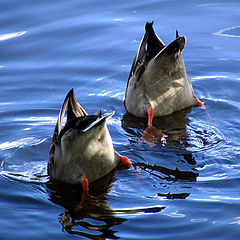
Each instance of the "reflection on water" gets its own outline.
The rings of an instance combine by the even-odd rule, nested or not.
[[[216,35],[228,37],[240,37],[240,26],[238,25],[239,26],[228,27],[230,28],[223,29],[215,33],[214,34]]]
[[[181,152],[185,160],[190,164],[194,165],[196,162],[190,152],[203,151],[209,150],[215,148],[219,148],[224,138],[219,130],[215,125],[215,121],[210,121],[208,114],[203,111],[206,116],[206,121],[201,123],[201,127],[196,120],[192,122],[187,115],[191,113],[192,108],[188,108],[164,117],[154,118],[153,122],[154,126],[165,134],[165,142],[158,142],[166,148],[178,150],[188,150],[185,153]],[[122,125],[123,129],[127,132],[131,142],[138,143],[147,124],[147,120],[145,119],[138,118],[128,113],[123,116]]]
[[[48,179],[48,175],[46,175],[46,167],[42,168],[42,165],[37,169],[33,167],[30,171],[26,171],[22,173],[19,171],[14,172],[6,171],[1,171],[1,175],[10,179],[23,182],[30,183],[34,183],[38,184],[45,183]],[[29,166],[28,168],[30,168]]]
[[[186,144],[187,139],[188,135],[186,129],[186,125],[189,124],[190,120],[186,117],[188,113],[192,112],[191,111],[191,107],[186,109],[182,110],[167,116],[155,118],[154,117],[153,124],[157,129],[162,131],[166,136],[166,141],[165,146],[173,147],[177,147],[177,145],[180,144],[178,147],[182,148],[181,147],[180,145],[182,145]],[[123,117],[122,122],[122,126],[126,132],[133,136],[136,136],[137,138],[141,137],[141,136],[147,125],[147,120],[145,119],[140,118],[136,117],[129,113],[126,113]],[[137,140],[135,137],[135,142]]]
[[[190,123],[189,126],[189,130],[192,134],[191,137],[188,142],[187,150],[194,152],[202,152],[210,150],[212,151],[221,147],[221,146],[224,142],[224,137],[220,131],[215,125],[216,124],[205,122],[207,123],[201,123],[201,129],[196,122],[194,123]]]
[[[16,148],[21,148],[25,146],[31,146],[40,144],[46,140],[47,139],[37,139],[33,137],[29,137],[25,138],[10,142],[5,142],[0,144],[0,150],[6,150]]]
[[[92,239],[118,239],[117,232],[112,228],[116,225],[122,224],[128,219],[123,216],[144,213],[154,213],[159,212],[165,208],[164,206],[154,206],[139,208],[141,207],[136,208],[112,209],[109,205],[107,201],[108,196],[107,195],[110,190],[111,192],[111,184],[116,180],[114,176],[115,172],[114,170],[110,174],[90,184],[89,196],[87,198],[83,209],[77,210],[75,209],[81,200],[82,193],[82,189],[81,185],[73,185],[64,183],[57,181],[48,182],[47,184],[49,195],[49,199],[56,204],[63,206],[65,209],[60,215],[60,222],[63,230],[71,234],[83,236]]]
[[[126,219],[118,217],[101,217],[83,213],[78,215],[72,216],[67,212],[69,211],[65,211],[61,214],[60,223],[62,224],[63,230],[71,234],[83,236],[88,238],[89,239],[118,239],[120,238],[116,235],[116,231],[112,230],[112,227],[121,224],[128,219]],[[86,219],[91,218],[93,223],[91,223]],[[99,210],[100,209],[95,209],[96,214]]]
[[[64,183],[57,181],[48,182],[47,185],[49,192],[50,200],[56,204],[63,206],[66,210],[63,211],[60,215],[60,221],[63,230],[69,233],[84,236],[90,239],[108,238],[115,239],[114,231],[110,228],[116,224],[120,224],[127,219],[115,218],[113,211],[107,203],[106,198],[107,192],[110,191],[111,184],[114,180],[114,175],[115,171],[112,171],[109,175],[94,182],[90,184],[90,192],[91,196],[87,197],[86,202],[85,200],[84,208],[77,211],[76,210],[77,205],[81,202],[82,190],[81,185],[73,185]]]
[[[27,32],[25,31],[21,32],[12,33],[4,34],[0,35],[0,41],[6,40],[18,37],[23,35]]]
[[[135,165],[140,167],[142,170],[147,171],[150,175],[154,175],[154,176],[159,178],[163,180],[172,181],[196,181],[199,174],[195,172],[187,171],[182,171],[177,168],[174,170],[159,166],[153,165],[155,166],[152,166],[148,164],[140,163],[136,163]],[[167,175],[166,177],[162,177],[161,175]]]
[[[19,1],[0,1],[0,85],[0,208],[1,212],[0,225],[0,239],[8,240],[49,239],[117,239],[192,239],[196,240],[209,239],[238,239],[240,235],[239,220],[239,202],[240,115],[239,92],[240,87],[239,64],[240,40],[239,14],[240,0],[197,1],[193,0],[182,2],[176,0],[124,1],[112,1],[110,5],[105,1]],[[117,171],[102,190],[96,191],[103,187],[92,187],[93,192],[84,211],[74,212],[75,207],[81,199],[81,189],[48,183],[47,170],[47,162],[51,136],[62,100],[68,88],[75,88],[79,97],[79,101],[93,113],[99,111],[99,105],[104,112],[117,112],[108,124],[114,146],[118,152],[129,157],[139,170]],[[158,31],[166,42],[173,37],[173,32],[177,29],[187,37],[187,48],[183,51],[187,70],[197,96],[204,102],[210,117],[200,108],[190,108],[162,118],[154,118],[154,126],[163,131],[167,137],[153,146],[139,141],[147,125],[147,120],[136,118],[126,113],[123,104],[124,93],[133,57],[140,42],[145,22],[154,20]]]
[[[185,199],[191,194],[189,193],[176,193],[170,194],[172,193],[168,193],[162,194],[164,193],[159,193],[157,194],[159,197],[163,197],[169,199]]]

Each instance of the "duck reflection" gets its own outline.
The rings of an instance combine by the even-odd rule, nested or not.
[[[188,135],[186,129],[186,125],[191,121],[185,116],[189,113],[190,113],[192,108],[190,107],[167,116],[161,117],[157,117],[153,119],[153,123],[157,129],[161,131],[167,136],[166,140],[169,147],[174,147],[178,148],[185,144],[186,146]],[[140,138],[147,124],[147,120],[143,118],[136,117],[131,114],[127,112],[123,117],[122,122],[122,126],[125,131],[131,135]]]
[[[154,126],[159,130],[163,132],[166,136],[164,142],[157,142],[162,146],[169,151],[169,150],[177,156],[177,159],[182,159],[181,161],[188,163],[190,165],[195,165],[196,161],[192,153],[187,150],[189,137],[187,131],[187,126],[190,122],[189,118],[186,117],[189,112],[190,114],[192,107],[179,111],[167,116],[156,118],[154,118]],[[198,174],[195,169],[191,167],[191,171],[182,171],[177,168],[175,169],[171,169],[157,165],[152,165],[140,162],[134,164],[135,165],[155,176],[165,180],[172,181],[196,181]],[[136,143],[140,141],[141,142],[142,133],[146,127],[147,123],[145,119],[138,118],[126,112],[122,120],[122,126],[125,131],[129,134],[130,141]]]
[[[56,181],[52,181],[47,183],[48,191],[49,189],[50,200],[56,204],[63,206],[65,210],[60,216],[60,221],[63,230],[69,233],[74,234],[80,235],[86,237],[90,239],[96,239],[103,238],[107,237],[113,239],[119,238],[115,235],[115,231],[111,230],[111,227],[115,225],[121,224],[127,219],[119,218],[114,216],[114,212],[106,202],[107,197],[107,193],[110,191],[112,182],[116,179],[114,178],[115,171],[112,171],[106,176],[90,184],[89,193],[90,194],[87,198],[83,209],[77,211],[76,208],[81,201],[82,193],[82,189],[81,185],[77,185],[67,184],[62,182]],[[92,234],[91,230],[95,232],[98,232],[98,234]],[[89,221],[90,218],[94,221]]]
[[[89,194],[88,198],[85,202],[84,208],[76,211],[76,208],[81,200],[82,193],[82,189],[81,185],[72,185],[57,181],[52,181],[47,183],[47,187],[51,201],[54,203],[64,207],[65,209],[60,215],[60,222],[63,230],[71,234],[83,236],[90,239],[118,239],[120,238],[116,235],[117,231],[113,230],[113,226],[121,224],[128,220],[123,216],[127,214],[146,213],[153,213],[158,212],[165,208],[164,206],[156,206],[143,208],[123,209],[112,209],[107,202],[107,194],[111,189],[112,183],[116,180],[115,176],[115,171],[113,171],[106,176],[90,184]]]
[[[147,164],[145,163],[136,163],[135,166],[139,166],[142,170],[146,171],[152,175],[153,175],[163,180],[172,181],[196,181],[196,180],[199,175],[197,172],[187,171],[182,171],[177,168],[175,170],[160,166]],[[161,176],[164,175],[165,175],[165,177]]]
[[[189,193],[176,193],[170,194],[172,193],[168,193],[162,194],[164,193],[159,193],[157,194],[159,197],[163,197],[169,199],[185,199],[191,194]]]

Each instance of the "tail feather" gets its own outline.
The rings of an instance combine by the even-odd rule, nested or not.
[[[71,89],[68,94],[67,96],[69,100],[68,101],[67,119],[68,120],[78,117],[86,116],[88,115],[87,113],[82,106],[78,103],[74,94],[74,93],[73,89]]]
[[[58,120],[55,131],[57,132],[57,134],[58,136],[62,128],[62,124],[64,116],[65,116],[66,110],[67,108],[67,120],[69,120],[77,117],[86,116],[88,115],[86,111],[84,109],[77,101],[75,97],[73,89],[71,89],[68,93],[65,99],[59,114]]]
[[[67,118],[68,120],[74,118],[82,116],[86,116],[88,115],[86,111],[84,109],[77,101],[75,97],[73,89],[71,89],[68,93],[64,101],[61,109],[59,113],[59,115],[55,128],[52,139],[52,142],[50,148],[49,156],[48,169],[48,173],[50,172],[50,168],[51,170],[54,166],[54,160],[55,144],[58,140],[58,138],[62,129],[62,125],[64,116],[65,116],[66,110],[67,108]]]

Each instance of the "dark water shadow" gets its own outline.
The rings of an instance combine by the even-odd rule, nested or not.
[[[153,125],[159,130],[165,134],[163,141],[159,141],[154,145],[161,146],[166,150],[166,149],[174,151],[177,154],[182,154],[183,158],[190,164],[194,165],[196,163],[194,159],[191,155],[192,152],[204,152],[207,150],[219,148],[224,141],[224,137],[219,128],[213,120],[209,121],[208,117],[208,113],[203,111],[202,115],[206,117],[206,120],[201,121],[195,120],[197,119],[191,120],[187,115],[191,112],[194,107],[190,107],[163,117],[157,117],[153,119]],[[130,142],[134,144],[142,143],[141,138],[142,135],[147,126],[147,119],[141,118],[136,117],[129,113],[126,113],[122,119],[122,128],[125,130]]]
[[[165,141],[159,141],[153,148],[146,148],[151,152],[156,151],[158,157],[150,162],[142,161],[137,160],[134,164],[136,167],[161,180],[166,181],[177,181],[196,182],[199,175],[194,166],[197,164],[194,153],[188,150],[190,135],[187,128],[191,122],[187,115],[191,112],[192,108],[187,108],[167,116],[154,118],[153,125],[159,130],[163,132],[166,136]],[[122,128],[126,131],[129,138],[129,141],[137,145],[141,144],[140,139],[147,125],[147,119],[144,119],[133,116],[132,114],[127,113],[123,116],[122,123]],[[172,159],[176,159],[176,165],[173,161],[169,167],[169,162],[167,167],[162,165],[158,159],[162,151],[165,155]],[[180,198],[189,196],[189,193],[171,193],[165,194],[157,193],[161,196],[168,198]]]
[[[153,125],[159,130],[163,132],[166,136],[166,142],[162,144],[167,147],[172,147],[181,148],[183,144],[187,144],[187,140],[188,136],[186,129],[186,125],[191,121],[185,116],[191,112],[192,108],[186,108],[186,109],[179,111],[167,116],[154,118],[153,121]],[[127,112],[123,117],[122,122],[122,127],[129,135],[133,139],[137,142],[142,135],[147,126],[147,119],[136,117],[131,114]]]
[[[177,168],[175,169],[171,169],[164,167],[156,165],[152,165],[144,163],[136,163],[135,166],[138,167],[136,166],[140,167],[140,169],[145,171],[152,175],[156,176],[157,177],[162,180],[173,181],[187,181],[189,182],[196,181],[199,175],[197,172],[189,171],[182,171]]]
[[[119,209],[112,209],[107,202],[108,198],[107,194],[111,189],[112,183],[116,180],[114,176],[115,174],[115,170],[106,176],[90,184],[89,192],[91,196],[88,197],[83,209],[75,211],[76,206],[81,202],[82,189],[81,185],[74,185],[56,181],[50,181],[46,184],[49,194],[50,201],[65,208],[65,209],[59,216],[59,221],[62,226],[62,230],[67,232],[70,234],[82,236],[91,239],[120,239],[117,235],[117,231],[113,230],[113,226],[122,224],[128,220],[124,215],[143,213],[154,213],[159,212],[165,208],[164,206],[156,206],[143,208]]]
[[[166,135],[164,141],[160,141],[155,145],[163,147],[160,150],[168,151],[174,153],[178,158],[180,157],[186,162],[190,165],[195,165],[196,163],[195,156],[194,158],[193,153],[186,149],[189,147],[189,139],[191,134],[188,133],[187,128],[191,122],[187,115],[191,112],[192,108],[190,107],[167,116],[155,118],[154,117],[153,124],[155,127]],[[122,127],[127,133],[130,142],[137,144],[141,143],[141,137],[146,127],[147,123],[147,119],[140,118],[136,117],[129,113],[127,113],[123,116],[122,123]]]
[[[164,197],[166,199],[185,199],[191,194],[189,193],[171,193],[173,194],[169,193],[158,193],[157,195],[160,197]]]

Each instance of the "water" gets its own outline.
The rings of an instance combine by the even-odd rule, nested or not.
[[[239,155],[240,115],[239,95],[240,85],[239,63],[240,39],[240,4],[238,0],[200,1],[124,1],[67,1],[13,1],[0,2],[0,161],[1,165],[0,186],[0,239],[176,239],[238,239],[240,235]],[[71,210],[78,200],[78,190],[46,184],[48,180],[46,168],[51,138],[60,108],[66,94],[73,87],[77,98],[89,113],[117,111],[108,124],[116,150],[123,155],[127,155],[139,170],[122,170],[106,179],[109,183],[101,182],[107,189],[89,202],[85,211],[74,215]],[[176,29],[187,38],[187,45],[184,51],[186,67],[193,84],[196,94],[205,104],[209,115],[200,108],[188,109],[160,119],[155,119],[154,124],[168,135],[166,141],[153,147],[138,141],[146,125],[146,121],[129,116],[126,112],[122,102],[129,72],[136,50],[144,32],[144,22],[153,20],[156,31],[166,44],[174,39]]]

